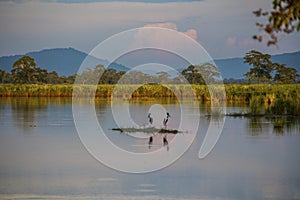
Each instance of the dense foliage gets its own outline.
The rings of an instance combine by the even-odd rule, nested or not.
[[[163,71],[155,73],[145,73],[141,71],[137,71],[133,70],[128,72],[122,71],[117,71],[111,68],[106,68],[102,65],[98,65],[93,68],[87,68],[80,73],[69,76],[60,76],[54,71],[50,72],[37,66],[33,58],[25,56],[15,62],[12,67],[11,73],[7,73],[6,71],[0,69],[0,84],[73,84],[76,79],[76,84],[129,84],[161,83],[162,84],[194,84],[207,85],[219,83],[222,83],[221,75],[217,67],[210,63],[206,63],[201,65],[191,65],[176,75],[171,75],[167,72]],[[287,84],[296,83],[299,77],[296,69],[286,67],[284,64],[274,63],[270,60],[271,56],[254,50],[252,50],[246,54],[243,61],[253,66],[253,67],[244,75],[250,83],[280,83]],[[223,81],[226,83],[246,83],[244,79],[237,80],[229,79]]]
[[[274,63],[270,60],[271,57],[272,56],[268,54],[264,54],[258,51],[254,50],[253,50],[245,54],[244,61],[244,62],[248,64],[254,66],[250,69],[251,70],[243,75],[248,79],[250,83],[280,83],[287,84],[296,83],[297,79],[299,76],[296,69],[286,67],[284,64]],[[275,73],[274,77],[271,75]]]
[[[254,39],[260,42],[264,41],[262,36],[267,35],[268,39],[267,40],[267,46],[273,45],[277,45],[278,39],[278,34],[289,34],[295,31],[300,31],[300,0],[272,0],[272,10],[267,11],[260,9],[253,12],[257,17],[267,17],[267,23],[262,23],[260,22],[256,23],[257,27],[266,34],[257,35],[253,36]]]
[[[93,68],[87,68],[79,74],[75,74],[71,76],[60,76],[54,71],[50,72],[37,66],[33,58],[27,56],[23,56],[14,63],[10,74],[0,69],[0,83],[9,84],[73,84],[76,79],[76,84],[130,84],[155,83],[174,84],[187,83],[187,81],[193,84],[212,84],[220,81],[220,74],[218,71],[217,67],[209,63],[204,64],[200,66],[196,65],[192,65],[185,69],[175,77],[171,77],[169,73],[164,71],[153,74],[145,73],[141,71],[131,71],[127,73],[124,71],[117,71],[112,68],[106,68],[102,65],[98,65]]]

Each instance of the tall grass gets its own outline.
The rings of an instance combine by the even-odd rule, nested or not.
[[[251,114],[258,114],[264,111],[264,113],[271,114],[300,115],[300,84],[283,85],[259,84],[241,85],[243,84],[230,84],[225,86],[227,102],[231,104],[238,103],[249,104]],[[116,86],[114,85],[98,85],[96,89],[95,97],[104,98],[109,98],[113,95],[127,99],[142,98],[177,97],[182,98],[190,95],[190,85],[169,85],[165,86],[161,85],[145,85],[141,86],[131,85],[118,85],[118,90],[114,90]],[[4,84],[0,86],[0,97],[72,97],[74,86],[66,84],[64,85],[22,85]],[[198,98],[199,102],[203,103],[212,101],[214,98],[218,99],[218,91],[215,91],[216,96],[212,97],[211,96],[208,89],[205,85],[192,85],[193,91]],[[79,97],[84,97],[94,95],[95,86],[89,85],[76,85],[75,95]],[[213,88],[216,90],[219,88],[215,87]]]
[[[46,85],[26,84],[17,85],[9,84],[2,84],[4,85],[0,85],[0,97],[72,97],[73,86],[71,85]]]

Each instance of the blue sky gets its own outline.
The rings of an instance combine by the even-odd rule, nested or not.
[[[127,0],[111,1],[107,0],[97,1],[90,0],[86,3],[88,1],[76,0],[43,0],[39,1],[33,0],[1,0],[0,5],[0,56],[20,54],[32,51],[38,51],[44,49],[62,47],[72,47],[85,52],[89,52],[99,43],[112,35],[129,29],[147,26],[157,24],[162,27],[172,28],[188,34],[199,42],[213,58],[241,57],[248,51],[255,49],[272,54],[297,51],[300,49],[300,33],[292,34],[288,36],[279,36],[279,47],[268,47],[264,44],[260,44],[252,40],[252,35],[259,33],[254,23],[258,20],[251,12],[259,8],[270,9],[271,4],[271,0],[204,0],[200,1],[158,0],[141,1],[133,0]]]

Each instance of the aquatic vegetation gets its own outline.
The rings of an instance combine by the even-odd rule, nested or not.
[[[250,113],[254,115],[257,115],[262,114],[263,110],[264,98],[261,96],[253,96],[250,100]]]
[[[94,95],[97,98],[106,98],[110,100],[112,96],[133,102],[137,99],[158,98],[181,98],[188,97],[192,95],[189,89],[192,86],[181,84],[174,84],[162,85],[156,84],[134,85],[117,85],[118,90],[115,89],[116,85],[100,85],[96,86],[92,85],[83,85],[61,84],[57,85],[37,84],[23,84],[19,85],[15,84],[2,84],[0,87],[0,97],[72,97],[74,87],[79,87],[74,90],[74,95],[77,97],[90,97]],[[218,92],[219,88],[217,84],[214,88],[215,97],[211,97],[208,87],[205,85],[192,85],[193,91],[200,103],[208,103],[212,101],[225,101],[231,104],[236,103],[241,104],[246,104],[250,106],[249,114],[255,115],[262,114],[287,115],[300,115],[300,84],[226,84],[225,87],[226,95],[226,99],[221,99]]]

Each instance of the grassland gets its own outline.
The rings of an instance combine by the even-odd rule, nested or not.
[[[79,85],[75,86],[71,85],[20,85],[4,84],[0,86],[0,97],[72,97],[74,87],[78,87],[74,91],[74,95],[78,97],[86,97],[95,95],[96,98],[105,98],[109,99],[112,95],[124,98],[125,99],[150,98],[161,98],[176,97],[183,98],[190,95],[190,85],[168,85],[167,87],[160,85],[144,85],[139,87],[135,85],[119,85],[116,91],[114,85],[98,85],[94,94],[95,86],[87,85]],[[272,114],[300,115],[300,84],[283,85],[263,84],[253,84],[249,85],[235,84],[225,85],[227,103],[233,104],[236,103],[242,103],[249,104],[250,108],[251,114],[263,114],[267,113]],[[204,85],[193,85],[193,91],[197,96],[200,103],[210,102],[212,98],[207,87]]]

